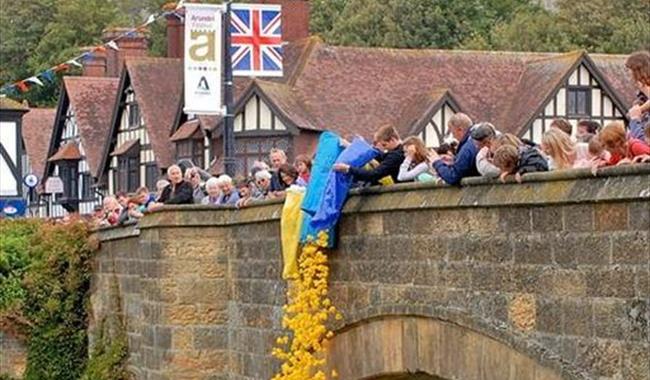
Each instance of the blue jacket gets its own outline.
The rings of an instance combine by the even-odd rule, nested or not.
[[[470,137],[470,131],[469,129],[459,143],[458,149],[453,164],[449,165],[440,160],[436,161],[433,165],[441,178],[447,183],[453,185],[457,185],[461,182],[462,178],[480,175],[476,167],[476,156],[478,152],[478,148]]]

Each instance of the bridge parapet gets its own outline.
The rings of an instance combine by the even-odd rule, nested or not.
[[[359,191],[351,195],[342,215],[338,247],[330,253],[330,295],[345,317],[333,326],[338,336],[333,339],[329,363],[346,380],[421,371],[435,378],[465,378],[473,372],[482,380],[507,367],[507,379],[545,379],[551,376],[569,379],[649,379],[650,369],[650,165],[605,169],[596,178],[586,171],[534,174],[522,184],[501,184],[478,179],[467,179],[462,188],[413,184]],[[138,378],[198,378],[269,379],[279,365],[269,354],[279,331],[286,286],[281,279],[281,255],[279,233],[280,202],[268,202],[244,209],[217,209],[200,206],[171,207],[144,217],[140,225],[99,231],[102,244],[96,259],[92,304],[95,328],[110,313],[122,315],[129,337],[130,363]],[[395,359],[380,365],[350,348],[362,337],[380,325],[377,321],[391,321],[402,330],[399,348],[376,357]],[[444,326],[455,326],[449,331],[502,354],[504,365],[486,359],[474,360],[477,350],[431,355],[430,347],[452,348],[432,341],[429,347],[422,339],[442,339],[427,329],[445,330]],[[449,362],[455,360],[470,363],[463,367]],[[396,331],[386,332],[384,338],[391,340]],[[465,368],[463,373],[453,372],[455,368]]]

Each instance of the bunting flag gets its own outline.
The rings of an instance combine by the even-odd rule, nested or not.
[[[83,65],[78,62],[77,59],[79,59],[85,56],[86,54],[83,55],[77,58],[72,59],[67,61],[66,64],[73,65],[79,67],[83,67]]]
[[[49,69],[40,74],[42,77],[49,82],[53,82],[55,77],[54,78],[54,73],[53,69]]]
[[[120,50],[118,46],[114,40],[110,40],[106,45],[114,50]]]
[[[16,83],[16,88],[21,92],[25,92],[29,90],[29,86],[23,81],[19,81],[21,82]]]
[[[64,63],[58,65],[53,68],[53,71],[59,73],[57,72],[67,71],[69,67],[69,65]]]
[[[39,79],[39,76],[49,82],[54,82],[55,77],[55,73],[60,73],[68,70],[71,66],[80,67],[84,66],[79,62],[92,57],[92,52],[102,52],[106,51],[106,46],[114,50],[119,50],[119,46],[115,42],[122,38],[129,37],[134,37],[139,33],[147,31],[147,26],[153,23],[160,18],[171,14],[182,17],[175,11],[183,7],[184,1],[180,0],[175,7],[174,11],[158,12],[149,15],[144,23],[101,45],[96,46],[89,51],[75,57],[28,78],[0,87],[0,93],[15,94],[28,91],[30,87],[30,83],[36,84],[40,86],[44,86],[44,82]]]
[[[44,86],[43,82],[36,76],[32,76],[32,77],[26,79],[25,81],[27,82],[34,83],[40,86]]]

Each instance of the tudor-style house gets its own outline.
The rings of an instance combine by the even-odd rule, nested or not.
[[[561,53],[534,53],[385,49],[328,46],[314,37],[293,42],[284,47],[284,77],[276,79],[241,79],[235,83],[235,115],[234,128],[238,173],[245,173],[254,160],[266,159],[271,148],[278,147],[286,150],[290,158],[300,153],[312,153],[319,131],[331,129],[346,137],[360,135],[370,139],[377,128],[385,124],[393,124],[403,136],[420,135],[428,147],[436,147],[450,137],[446,122],[455,112],[466,112],[474,121],[491,121],[499,130],[541,142],[541,137],[554,118],[565,117],[575,126],[580,119],[594,119],[602,123],[623,118],[636,90],[624,71],[623,56],[598,56],[594,59],[584,52]],[[201,147],[206,136],[211,140],[210,158],[212,173],[222,171],[222,121],[217,119],[213,128],[197,120],[179,124],[171,131],[176,147],[176,158],[189,157],[199,160]]]
[[[22,133],[26,156],[26,164],[27,172],[35,175],[39,179],[39,183],[36,188],[32,191],[27,190],[24,197],[28,200],[29,216],[38,217],[47,217],[49,209],[47,201],[49,197],[42,196],[44,189],[45,168],[47,159],[48,150],[50,142],[56,114],[56,109],[52,108],[30,108],[29,112],[24,115]]]
[[[23,186],[23,178],[26,173],[25,157],[24,146],[22,140],[22,118],[24,113],[28,111],[28,107],[22,104],[5,97],[0,97],[0,215],[5,215],[5,206],[8,213],[12,215],[18,211],[22,211],[22,199],[24,191]],[[21,210],[17,210],[20,206]]]
[[[180,59],[160,58],[142,58],[126,58],[118,88],[118,99],[114,106],[109,130],[105,137],[105,142],[101,163],[101,183],[106,185],[109,193],[114,194],[121,191],[132,192],[142,185],[154,190],[156,182],[170,165],[174,163],[174,147],[170,139],[170,133],[181,99],[182,73],[182,63]]]
[[[114,78],[84,77],[64,77],[55,119],[45,172],[45,177],[59,177],[63,184],[63,193],[48,194],[51,207],[48,216],[59,217],[71,212],[86,214],[92,213],[95,206],[101,205],[104,190],[96,187],[96,183],[101,155],[101,148],[108,130],[112,108],[116,95],[118,80]]]

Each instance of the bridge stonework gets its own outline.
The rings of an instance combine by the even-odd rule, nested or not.
[[[350,196],[340,223],[338,247],[330,252],[330,296],[345,318],[331,325],[336,334],[327,347],[328,368],[337,370],[339,379],[495,379],[499,380],[608,379],[650,379],[650,167],[640,166],[607,169],[597,178],[584,171],[536,174],[522,184],[498,184],[478,179],[467,180],[462,188],[412,184],[364,191]],[[280,333],[286,285],[281,278],[280,203],[270,202],[240,210],[219,210],[196,206],[170,208],[144,217],[138,229],[132,226],[100,231],[101,247],[95,259],[92,293],[91,345],[107,318],[119,316],[129,339],[129,367],[137,379],[270,379],[280,365],[269,353]]]

